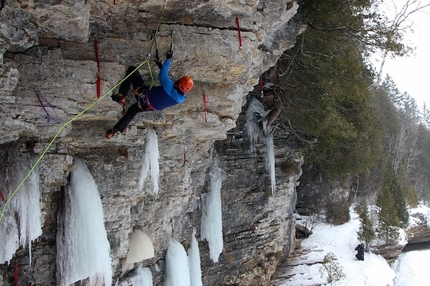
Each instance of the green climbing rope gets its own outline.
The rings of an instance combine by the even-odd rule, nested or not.
[[[13,192],[6,201],[3,207],[2,211],[0,215],[0,222],[1,222],[5,214],[7,206],[11,201],[40,162],[48,151],[52,145],[63,129],[69,125],[97,104],[102,100],[110,93],[125,81],[129,77],[135,72],[139,69],[145,64],[147,64],[151,79],[151,83],[150,88],[152,88],[155,83],[150,65],[148,60],[145,60],[139,65],[129,74],[126,76],[119,82],[102,96],[95,101],[87,107],[60,127],[50,142],[41,154],[35,163],[27,174]]]

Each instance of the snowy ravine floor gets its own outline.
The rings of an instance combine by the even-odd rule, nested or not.
[[[351,210],[351,218],[349,222],[339,226],[334,226],[323,223],[318,224],[313,230],[313,234],[308,238],[302,241],[301,247],[298,251],[303,252],[298,257],[291,257],[288,262],[289,266],[286,271],[283,279],[279,278],[271,284],[281,286],[306,285],[323,285],[327,283],[327,272],[323,270],[321,275],[322,262],[324,258],[328,253],[332,253],[337,258],[336,263],[341,266],[345,278],[328,285],[341,285],[356,286],[367,285],[371,286],[382,285],[408,286],[413,285],[428,285],[428,271],[425,266],[430,259],[430,251],[412,252],[401,255],[391,268],[388,264],[381,256],[371,253],[365,253],[364,261],[357,260],[355,256],[356,252],[354,249],[360,243],[357,238],[357,234],[360,224],[358,214]]]

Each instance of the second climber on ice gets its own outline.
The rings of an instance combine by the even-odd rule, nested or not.
[[[171,60],[173,53],[169,51],[163,64],[157,60],[156,62],[160,70],[158,78],[161,85],[150,88],[146,85],[139,72],[132,66],[127,69],[126,78],[129,74],[130,76],[124,80],[119,89],[119,93],[112,95],[112,99],[125,107],[126,101],[126,97],[129,91],[131,84],[137,101],[137,102],[129,107],[121,119],[117,122],[113,128],[107,130],[106,137],[109,139],[118,134],[123,132],[134,117],[140,112],[160,110],[182,103],[186,100],[186,93],[192,89],[194,84],[193,79],[189,76],[183,76],[175,82],[169,77],[168,72],[171,64]]]

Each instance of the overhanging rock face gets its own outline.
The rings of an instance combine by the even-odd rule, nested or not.
[[[199,240],[205,285],[249,285],[250,280],[259,285],[266,285],[278,261],[286,251],[292,223],[290,216],[295,200],[295,189],[300,173],[283,173],[277,165],[279,193],[269,198],[265,192],[266,176],[263,161],[253,166],[253,161],[240,161],[248,155],[247,141],[228,147],[230,141],[214,143],[226,139],[226,131],[234,127],[246,101],[245,97],[257,82],[260,74],[275,64],[283,51],[291,47],[303,28],[295,17],[298,5],[291,1],[145,1],[105,0],[27,1],[5,1],[0,13],[0,121],[0,166],[9,165],[12,154],[28,153],[34,162],[44,154],[38,166],[40,175],[43,234],[32,246],[32,265],[28,264],[28,249],[19,249],[9,266],[0,264],[0,277],[5,285],[13,285],[14,263],[19,264],[20,284],[56,285],[56,234],[70,173],[74,168],[73,158],[77,156],[84,159],[97,184],[103,206],[107,234],[111,250],[113,282],[123,281],[131,274],[122,272],[121,261],[127,257],[130,235],[135,227],[144,231],[152,239],[155,257],[138,264],[151,268],[155,285],[162,285],[165,252],[172,236],[188,249],[193,227],[199,235],[201,212],[201,197],[207,190],[209,168],[216,152],[222,155],[227,172],[237,171],[239,175],[229,177],[222,192],[226,210],[224,236],[226,245],[219,264],[210,263],[206,241]],[[107,140],[104,133],[121,117],[121,106],[110,100],[110,92],[123,77],[127,66],[143,64],[139,71],[147,81],[158,73],[154,60],[155,51],[151,36],[159,20],[161,24],[156,37],[162,59],[170,46],[172,30],[174,52],[170,74],[174,79],[184,74],[192,75],[196,85],[188,95],[185,103],[156,114],[151,112],[137,115],[127,133]],[[160,174],[160,190],[157,196],[151,195],[152,183],[147,179],[141,191],[138,183],[149,128],[155,129],[158,139]],[[296,160],[293,150],[282,145],[283,139],[277,141],[279,165],[286,160]],[[95,39],[98,45],[102,96],[97,103],[96,88],[98,70],[94,47]],[[54,108],[56,112],[43,102],[52,119],[49,123],[35,93],[35,87]],[[239,49],[236,16],[240,21],[243,49]],[[207,123],[204,119],[202,93],[207,97]],[[235,188],[234,177],[247,182],[243,188]],[[17,186],[5,186],[4,195],[10,193]],[[247,221],[246,215],[261,214]],[[224,150],[230,147],[238,152],[229,153]],[[130,95],[128,105],[135,102]],[[1,174],[0,185],[6,179]],[[253,176],[247,181],[245,175]],[[236,217],[236,211],[243,215]]]
[[[302,27],[292,19],[299,5],[285,1],[248,1],[238,5],[229,1],[204,1],[200,3],[183,1],[168,1],[164,6],[159,3],[141,3],[137,1],[81,1],[43,1],[7,1],[1,11],[2,27],[0,34],[3,62],[0,72],[2,82],[0,100],[2,107],[1,120],[6,123],[0,127],[0,143],[5,143],[19,138],[21,134],[44,138],[52,137],[58,129],[57,124],[46,124],[46,120],[33,89],[38,88],[54,107],[63,123],[78,114],[96,100],[97,65],[94,48],[94,39],[98,42],[103,94],[112,89],[123,77],[127,66],[136,66],[148,59],[155,77],[158,70],[153,62],[155,50],[151,36],[161,18],[161,23],[157,37],[162,59],[170,46],[172,30],[174,34],[173,48],[174,56],[171,71],[173,79],[187,73],[195,79],[197,85],[189,94],[186,104],[167,110],[166,115],[169,123],[181,129],[193,130],[192,135],[202,140],[209,136],[211,140],[224,137],[223,133],[233,127],[243,102],[244,96],[257,82],[259,75],[274,64],[283,51],[291,47]],[[113,123],[120,112],[118,106],[107,97],[78,118],[87,121],[103,122],[100,127]],[[209,126],[202,126],[202,92],[208,93]],[[239,44],[236,17],[240,19],[241,35],[243,39],[243,50],[239,50]],[[140,71],[149,82],[150,78],[148,66],[144,65]],[[73,127],[72,123],[59,137],[65,137]],[[204,129],[200,136],[197,129]]]

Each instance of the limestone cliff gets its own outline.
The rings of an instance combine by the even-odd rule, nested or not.
[[[102,201],[108,238],[110,244],[114,282],[124,281],[129,273],[122,271],[122,262],[129,248],[129,237],[134,228],[144,230],[154,243],[155,257],[139,263],[152,269],[155,285],[162,285],[165,254],[170,238],[174,237],[187,249],[193,228],[200,229],[201,201],[207,191],[208,170],[217,155],[226,174],[222,191],[224,250],[218,263],[211,262],[206,241],[199,239],[204,285],[268,285],[277,264],[288,252],[294,229],[293,213],[295,202],[295,187],[301,174],[301,161],[286,133],[279,129],[275,130],[277,191],[273,196],[267,195],[270,182],[263,157],[265,150],[260,145],[258,157],[250,157],[246,135],[226,137],[227,132],[236,126],[241,134],[244,125],[240,115],[248,94],[256,83],[261,73],[273,66],[283,51],[291,47],[302,27],[295,17],[298,5],[291,1],[127,1],[123,0],[9,1],[5,0],[0,11],[0,111],[1,167],[13,173],[15,160],[27,160],[29,166],[43,155],[38,166],[41,189],[43,234],[32,246],[32,262],[30,266],[27,248],[18,250],[10,265],[0,265],[0,277],[4,285],[13,285],[14,265],[19,265],[19,285],[56,285],[56,236],[70,172],[74,169],[73,158],[77,156],[84,159],[97,184]],[[169,48],[172,30],[174,35],[173,48],[174,54],[170,73],[173,79],[187,73],[194,78],[196,84],[184,104],[165,110],[161,115],[150,112],[137,115],[126,134],[108,140],[103,136],[121,115],[121,107],[110,99],[110,91],[115,91],[128,66],[144,63],[139,72],[148,80],[158,72],[153,60],[155,49],[151,36],[159,21],[158,44],[162,58]],[[157,196],[139,190],[138,183],[146,137],[150,128],[156,129],[160,155],[160,190]],[[45,102],[52,121],[48,122],[35,94],[34,87],[54,106],[60,122]],[[98,71],[93,40],[98,41],[102,98],[96,99],[96,86]],[[16,186],[6,186],[7,175],[2,174],[0,183],[7,189],[2,191],[7,197]],[[240,20],[243,49],[239,49],[236,16]],[[206,94],[208,120],[204,120],[202,93]],[[151,182],[145,181],[145,190],[151,190]]]

